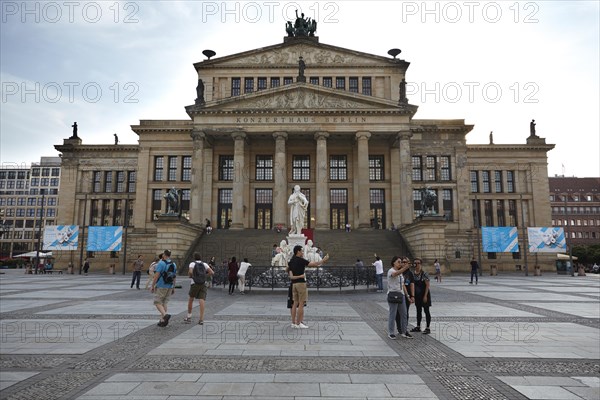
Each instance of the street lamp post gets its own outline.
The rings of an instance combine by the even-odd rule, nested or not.
[[[569,250],[569,258],[570,276],[574,276],[574,269],[572,255],[572,243],[567,243]],[[565,210],[566,223],[565,227],[568,228],[569,226],[569,214],[567,208],[567,200],[568,196],[566,193],[563,198],[564,198]],[[566,229],[565,236],[565,242],[568,238],[568,229]]]
[[[521,215],[523,234],[523,248],[524,260],[525,276],[528,276],[528,262],[527,258],[528,246],[526,242],[527,238],[526,234],[525,219],[524,215],[523,198],[522,194],[520,194]]]
[[[87,205],[87,193],[85,193],[84,201],[83,220],[83,221],[80,238],[81,238],[79,245],[80,247],[79,273],[79,275],[82,275],[83,261],[84,244],[85,232],[86,223]]]
[[[477,195],[475,195],[475,206],[476,220],[477,242],[478,254],[479,272],[479,276],[482,276],[482,270],[481,241],[480,222],[479,207],[479,203]]]

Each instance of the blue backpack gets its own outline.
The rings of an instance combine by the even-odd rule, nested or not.
[[[173,284],[177,275],[176,270],[176,264],[173,262],[169,260],[167,263],[167,267],[165,271],[162,272],[161,276],[165,284],[169,284],[167,285]]]

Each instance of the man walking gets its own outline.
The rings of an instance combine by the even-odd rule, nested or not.
[[[136,261],[134,261],[133,266],[133,272],[132,279],[130,287],[133,288],[134,283],[136,283],[136,286],[138,290],[140,290],[140,286],[141,272],[144,264],[142,255],[139,255]]]
[[[305,267],[317,267],[322,265],[329,259],[329,255],[325,255],[321,261],[316,261],[310,262],[303,258],[304,247],[300,245],[295,245],[293,251],[293,255],[288,264],[289,269],[292,274],[291,278],[293,282],[292,291],[293,299],[293,303],[291,311],[292,328],[308,329],[308,326],[303,323],[304,311],[304,304],[307,300],[308,293],[304,274],[305,274]]]
[[[471,267],[471,275],[470,284],[474,283],[473,282],[473,277],[475,277],[475,282],[477,285],[478,281],[478,273],[479,265],[474,256],[472,259],[470,263]]]
[[[244,258],[243,262],[240,263],[240,267],[238,271],[238,282],[240,294],[245,294],[245,284],[246,280],[245,276],[248,269],[252,265],[248,262],[248,258]]]
[[[154,304],[161,315],[161,318],[158,324],[159,327],[167,327],[171,315],[167,313],[167,306],[170,297],[174,292],[174,288],[176,277],[176,264],[170,260],[171,251],[165,250],[162,255],[161,261],[157,264],[151,288],[151,292],[154,293]]]
[[[198,299],[199,301],[200,316],[198,324],[203,325],[205,306],[205,302],[207,294],[207,276],[211,276],[215,273],[210,266],[202,261],[199,253],[194,253],[194,261],[189,264],[188,275],[190,278],[190,286],[187,311],[187,317],[183,319],[185,323],[191,323],[192,310],[194,299]]]

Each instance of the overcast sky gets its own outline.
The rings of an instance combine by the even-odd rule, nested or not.
[[[73,134],[71,126],[76,120],[84,144],[114,143],[113,134],[117,133],[121,143],[137,143],[137,136],[129,127],[143,119],[189,119],[183,107],[194,103],[197,77],[192,63],[204,60],[202,49],[213,49],[219,57],[283,42],[285,21],[294,19],[295,8],[318,21],[317,35],[323,43],[387,57],[388,49],[401,48],[399,57],[411,63],[407,73],[409,103],[420,106],[415,118],[463,119],[476,127],[466,136],[469,144],[488,143],[491,130],[496,144],[524,144],[529,132],[529,121],[536,119],[537,134],[556,146],[549,154],[548,174],[584,177],[600,176],[599,1],[543,1],[527,2],[505,1],[464,1],[450,2],[374,1],[282,2],[265,0],[256,2],[168,1],[29,2],[1,1],[1,43],[0,164],[27,165],[43,156],[58,156],[54,146]]]

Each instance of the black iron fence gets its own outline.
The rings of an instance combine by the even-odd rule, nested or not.
[[[376,286],[375,269],[373,266],[358,267],[354,266],[325,266],[316,268],[307,268],[305,274],[307,285],[312,288],[351,288],[368,288],[372,286]],[[246,285],[250,290],[254,287],[261,288],[284,288],[288,287],[290,281],[284,267],[258,266],[253,266],[248,269],[246,276]],[[213,286],[228,286],[228,267],[222,265],[214,268],[215,273],[212,279]]]

